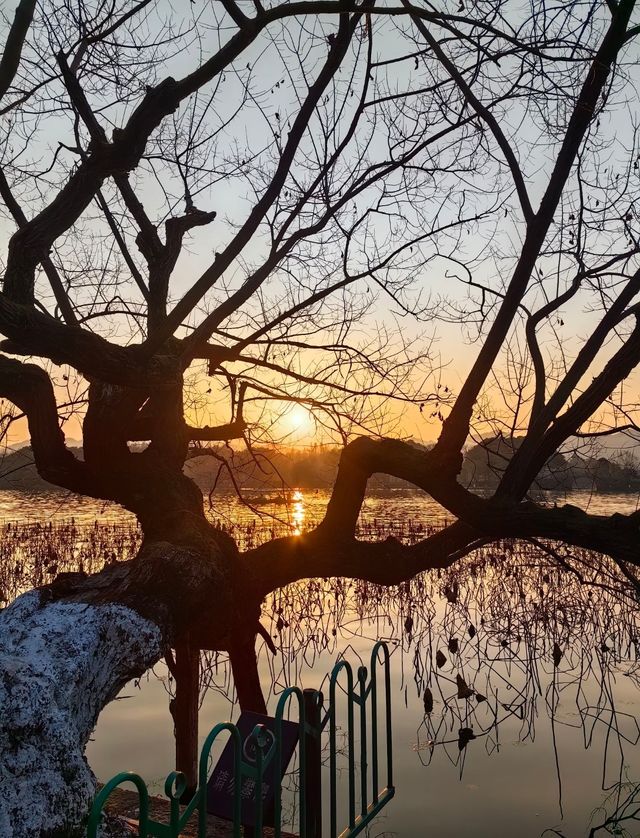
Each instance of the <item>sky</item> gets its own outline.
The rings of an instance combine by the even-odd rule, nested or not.
[[[263,37],[224,75],[207,116],[207,134],[214,132],[236,108],[244,89],[250,92],[244,107],[229,127],[203,142],[203,158],[209,168],[207,187],[200,190],[200,180],[194,176],[196,206],[217,211],[216,221],[192,235],[174,273],[172,292],[174,300],[208,266],[246,216],[272,163],[273,134],[295,118],[303,88],[298,59],[310,75],[327,48],[321,26],[329,33],[334,22],[304,21],[277,29],[278,42]],[[416,253],[413,263],[402,268],[415,277],[414,285],[401,300],[429,300],[438,317],[424,315],[422,322],[404,313],[399,305],[380,290],[368,313],[351,328],[359,341],[381,326],[411,347],[422,339],[430,345],[430,373],[425,381],[428,392],[436,393],[438,387],[457,392],[478,351],[477,326],[472,307],[467,307],[466,264],[474,280],[499,289],[509,273],[524,227],[513,195],[489,214],[486,223],[465,225],[459,238],[440,237],[436,243]],[[478,211],[488,208],[490,202],[482,187],[496,179],[503,197],[510,190],[495,147],[480,163],[464,170],[458,180],[435,179],[432,191],[423,181],[424,207],[416,197],[407,212],[414,227],[436,212],[451,215],[474,200]],[[551,167],[555,145],[544,140],[535,117],[516,104],[500,115],[504,129],[514,139],[534,205],[539,199]],[[207,8],[193,3],[189,9],[161,2],[148,26],[151,31],[172,14],[176,25],[187,28],[189,15],[199,15],[200,44],[188,33],[180,50],[158,68],[158,75],[181,76],[195,66],[202,48],[204,56],[228,36],[224,25],[216,28]],[[73,145],[73,123],[64,115],[47,113],[26,121],[36,127],[18,158],[22,162],[48,161],[57,153],[60,178],[75,156],[59,145]],[[427,442],[438,436],[443,405],[383,405],[374,405],[370,425]],[[553,329],[543,337],[552,354],[558,341],[570,353],[594,321],[592,297],[579,298],[559,314]],[[101,258],[111,265],[106,243],[92,248],[85,244],[100,225],[89,216],[72,236],[59,243],[58,257],[62,265],[99,270]],[[624,96],[601,116],[600,137],[618,135],[616,149],[600,151],[598,160],[607,162],[635,145],[631,125],[636,116],[636,102],[624,103]],[[276,402],[273,406],[276,433],[300,445],[325,438],[306,409]],[[137,186],[143,203],[160,217],[167,207],[166,190],[172,191],[179,179],[165,166],[149,167]],[[253,237],[208,303],[223,299],[227,288],[236,289],[250,270],[261,261],[268,239],[265,230]],[[229,402],[214,389],[207,400],[211,381],[202,379],[196,384],[191,413],[198,420],[214,424],[229,419]],[[261,307],[274,311],[287,300],[289,277],[281,272],[270,279],[264,297],[247,314],[246,324],[259,321]],[[398,55],[405,43],[389,24],[376,31],[376,49],[380,58]],[[89,95],[105,123],[121,121],[128,109],[108,107],[109,83],[103,90],[92,88]],[[362,135],[372,156],[379,154],[398,126],[384,124],[366,134],[366,120]],[[317,275],[298,279],[301,283],[335,271],[321,242],[309,255]],[[376,76],[374,88],[379,94],[403,83],[413,84],[411,73],[396,69],[384,79]],[[110,318],[101,325],[113,340],[130,341],[129,320]],[[232,176],[220,174],[249,150],[260,150],[255,164]],[[554,283],[554,265],[551,259],[541,264],[548,279],[530,299],[537,306]],[[312,135],[302,148],[303,156],[293,171],[302,177],[317,145]],[[373,240],[397,233],[380,212],[372,229]],[[317,363],[317,351],[292,360],[302,372]],[[0,241],[3,253],[14,225],[0,218]],[[20,184],[30,208],[47,198]],[[76,415],[64,425],[66,434],[75,439],[81,435]],[[484,404],[506,412],[489,384]],[[24,423],[13,428],[12,442],[25,437]],[[362,239],[359,260],[365,259],[372,240]],[[185,130],[186,109],[178,113],[179,131]],[[337,83],[342,96],[348,83],[345,72]],[[97,306],[101,292],[81,304]],[[420,68],[415,80],[421,82],[428,70]],[[13,129],[17,149],[23,132]],[[422,384],[424,372],[415,372],[416,383]],[[515,17],[525,7],[511,4]],[[464,263],[460,270],[445,254]],[[57,371],[57,382],[64,386],[63,371]],[[209,88],[201,95],[198,107],[205,103]],[[462,159],[453,157],[450,165],[462,165]],[[320,340],[330,337],[326,330],[318,335]],[[359,211],[372,198],[364,196]],[[571,205],[561,210],[570,218]],[[351,81],[357,91],[358,72]],[[410,235],[405,227],[398,235]],[[372,291],[361,287],[361,295]]]

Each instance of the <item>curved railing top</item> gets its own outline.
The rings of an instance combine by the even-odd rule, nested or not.
[[[298,705],[300,838],[320,838],[321,809],[320,802],[321,733],[329,721],[329,738],[331,838],[337,838],[337,731],[336,688],[342,673],[346,673],[347,726],[348,788],[349,825],[340,834],[340,838],[358,835],[393,796],[392,767],[390,656],[387,644],[381,640],[372,647],[369,670],[364,664],[358,667],[355,679],[352,665],[345,658],[337,662],[330,675],[328,711],[322,721],[323,694],[319,691],[288,687],[279,697],[271,729],[259,722],[244,739],[237,725],[230,722],[219,723],[210,731],[203,744],[198,765],[198,786],[190,802],[182,808],[181,802],[188,788],[187,778],[180,771],[172,771],[167,777],[163,790],[169,804],[169,823],[158,823],[149,818],[149,792],[142,778],[133,772],[122,772],[107,782],[96,797],[88,821],[87,838],[98,838],[105,806],[117,787],[131,782],[138,792],[139,838],[178,838],[193,815],[198,814],[198,838],[205,838],[207,830],[208,786],[213,745],[223,733],[228,733],[227,748],[231,742],[233,773],[226,790],[233,796],[232,807],[233,837],[240,838],[245,787],[254,789],[255,807],[254,835],[261,836],[264,821],[263,798],[266,771],[271,770],[276,778],[273,799],[274,835],[281,838],[282,818],[283,728],[291,722],[285,718],[292,701]],[[378,718],[377,673],[381,666],[384,674],[387,781],[382,791],[378,787]],[[356,768],[354,708],[359,708],[359,734],[360,813],[356,816]],[[313,770],[313,759],[317,759],[317,770]],[[309,816],[310,809],[315,809],[314,817]],[[369,788],[372,802],[368,804]]]

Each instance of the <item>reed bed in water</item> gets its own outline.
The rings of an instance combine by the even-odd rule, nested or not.
[[[542,616],[546,611],[541,606],[560,596],[568,614],[572,612],[573,592],[580,589],[580,604],[587,597],[592,608],[611,596],[624,609],[623,603],[637,607],[637,593],[610,560],[591,552],[536,543],[503,540],[479,549],[447,570],[423,574],[402,585],[386,588],[362,581],[332,580],[331,587],[337,607],[348,599],[352,607],[368,612],[371,605],[385,608],[391,603],[402,603],[404,610],[416,610],[417,605],[443,597],[453,604],[471,596],[477,602],[481,588],[485,590],[482,599],[504,599],[513,610],[535,601]],[[113,562],[134,558],[141,542],[141,532],[135,523],[94,522],[90,525],[70,520],[47,522],[8,522],[0,525],[0,597],[7,603],[22,591],[45,584],[61,572],[96,572]],[[378,541],[392,536],[406,543],[415,543],[439,529],[435,524],[409,520],[389,520],[376,517],[359,521],[357,535],[362,540]],[[250,549],[269,539],[291,534],[293,526],[284,522],[259,520],[237,523],[214,518],[212,523],[235,539],[241,550]],[[302,604],[298,598],[318,596],[313,584],[307,582],[292,586],[277,596],[296,599],[295,609]],[[307,519],[306,528],[312,527],[315,522]]]
[[[139,529],[133,525],[95,522],[91,525],[76,523],[72,517],[69,521],[44,523],[34,522],[8,522],[0,525],[0,600],[5,603],[9,602],[22,592],[49,583],[58,573],[77,571],[89,573],[97,572],[111,562],[133,558],[141,540]]]
[[[406,650],[419,647],[425,651],[413,661],[417,689],[423,689],[427,672],[440,669],[438,651],[451,663],[482,641],[483,655],[513,663],[525,655],[549,661],[561,654],[563,665],[576,661],[586,645],[595,656],[616,663],[637,661],[640,642],[640,618],[636,591],[609,560],[584,550],[572,550],[535,543],[504,541],[479,549],[447,570],[424,573],[401,585],[387,588],[358,579],[306,580],[273,593],[264,602],[262,619],[289,664],[302,655],[308,663],[318,655],[336,648],[336,636],[361,635],[365,621],[372,637],[387,637]],[[0,597],[5,605],[22,592],[49,582],[57,573],[74,571],[95,572],[114,561],[132,559],[141,542],[140,530],[132,523],[79,524],[72,519],[58,523],[6,523],[0,527]],[[391,535],[408,542],[416,542],[434,530],[433,524],[376,519],[360,521],[358,537],[377,541]],[[238,524],[219,521],[215,524],[235,538],[242,550],[291,531],[285,523],[252,521]],[[432,641],[433,622],[439,622],[440,645]]]
[[[550,660],[562,654],[563,666],[573,660],[573,650],[589,645],[592,653],[614,664],[638,660],[640,628],[637,593],[611,561],[592,553],[535,543],[504,541],[479,549],[447,570],[424,573],[402,585],[386,588],[357,579],[307,580],[274,592],[264,603],[262,620],[290,663],[301,654],[308,660],[336,646],[336,635],[360,634],[365,621],[372,636],[387,637],[406,649],[418,646],[428,651],[416,659],[414,669],[419,690],[425,682],[425,673],[438,667],[438,649],[430,636],[436,616],[440,625],[442,654],[451,662],[482,640],[484,653],[502,661],[517,660],[525,653]],[[72,520],[52,523],[7,523],[0,526],[0,597],[5,604],[22,592],[47,583],[59,572],[95,572],[114,561],[132,559],[141,541],[140,531],[133,523],[80,524]],[[361,519],[358,537],[377,541],[391,535],[408,542],[418,541],[436,528],[428,523]],[[214,521],[245,549],[291,531],[285,523],[253,521],[237,523]]]
[[[264,604],[262,621],[274,638],[278,655],[262,654],[269,665],[271,693],[276,694],[287,684],[299,683],[304,670],[347,651],[349,658],[381,637],[389,642],[395,662],[394,689],[404,694],[404,703],[424,709],[412,746],[422,764],[429,764],[442,751],[462,776],[468,747],[494,752],[504,734],[522,743],[532,742],[548,720],[557,726],[575,728],[587,747],[594,741],[602,742],[603,773],[623,783],[626,750],[640,744],[640,724],[634,712],[629,712],[629,695],[636,697],[640,688],[640,615],[636,592],[606,558],[584,551],[547,552],[545,545],[522,542],[501,542],[478,550],[448,570],[427,572],[396,588],[385,588],[358,580],[308,580],[275,592]],[[203,671],[203,688],[210,687],[219,662],[210,655]],[[326,689],[326,682],[312,684]]]
[[[429,762],[441,747],[461,771],[471,734],[490,751],[498,740],[498,730],[506,720],[517,720],[520,741],[533,740],[540,714],[582,729],[586,744],[602,724],[608,730],[605,760],[623,765],[624,747],[640,742],[640,728],[635,718],[616,706],[621,674],[625,683],[640,691],[640,615],[636,591],[609,560],[590,552],[537,543],[502,541],[479,549],[447,570],[426,572],[399,586],[386,588],[361,580],[339,579],[306,580],[274,592],[264,602],[261,620],[278,649],[275,657],[263,647],[260,653],[270,672],[267,689],[277,694],[287,684],[300,683],[306,669],[348,650],[363,638],[388,640],[396,654],[405,701],[418,698],[426,711],[413,744],[422,762]],[[5,602],[65,571],[95,572],[112,562],[133,557],[142,538],[136,525],[96,522],[89,526],[71,520],[59,523],[8,523],[0,526],[0,594]],[[371,518],[361,520],[358,537],[377,541],[391,535],[413,544],[436,529],[432,523]],[[241,522],[214,521],[245,549],[292,531],[286,523],[269,520]],[[233,697],[232,682],[225,653],[202,652],[201,695],[212,688]],[[558,710],[564,705],[576,710],[565,719]],[[174,685],[169,675],[162,677],[170,694]]]
[[[141,543],[141,532],[134,523],[95,522],[91,524],[81,523],[72,518],[66,521],[46,522],[7,522],[0,525],[0,604],[6,604],[24,591],[47,584],[60,572],[97,572],[112,562],[128,560],[134,557]],[[291,534],[293,526],[284,522],[259,520],[237,523],[214,518],[213,523],[234,538],[242,550],[250,549],[270,539]],[[435,528],[421,523],[386,522],[376,519],[360,523],[359,537],[374,541],[393,536],[412,543],[428,534]],[[307,526],[312,526],[314,521],[306,521]]]

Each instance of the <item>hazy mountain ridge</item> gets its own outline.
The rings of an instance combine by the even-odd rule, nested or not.
[[[185,469],[206,494],[215,488],[234,490],[231,470],[238,486],[249,490],[272,491],[284,488],[325,489],[333,485],[337,471],[341,448],[322,446],[300,449],[280,449],[256,448],[253,453],[232,451],[227,447],[221,446],[215,451],[228,465],[209,455],[188,460]],[[628,445],[615,449],[610,446],[617,434],[607,439],[608,446],[592,448],[576,445],[562,453],[556,453],[542,470],[536,482],[538,488],[548,490],[592,489],[602,492],[640,491],[640,461],[635,457],[640,450],[640,443],[627,439]],[[497,436],[472,447],[466,452],[459,481],[468,488],[490,489],[496,486],[514,450],[520,446],[521,438],[510,440]],[[30,446],[24,446],[16,450],[8,450],[0,462],[0,489],[30,492],[44,492],[56,489],[37,474]],[[375,491],[385,491],[411,487],[406,482],[388,475],[374,474],[369,487]],[[82,448],[72,448],[77,456],[82,457]]]
[[[556,452],[539,472],[534,487],[543,490],[567,491],[578,489],[592,489],[598,492],[629,492],[640,491],[640,461],[637,457],[640,443],[631,439],[625,447],[613,448],[613,437],[622,435],[615,434],[608,438],[606,448],[598,441],[589,443],[577,438],[561,452]],[[498,436],[484,440],[466,451],[459,482],[467,487],[491,489],[496,487],[511,458],[523,441],[524,437],[509,438]]]

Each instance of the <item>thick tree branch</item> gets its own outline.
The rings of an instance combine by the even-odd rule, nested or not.
[[[193,441],[228,441],[243,438],[247,425],[243,419],[239,419],[229,423],[217,426],[207,426],[197,427],[187,426],[187,434],[189,439]]]
[[[31,24],[37,0],[20,0],[16,10],[13,22],[6,40],[0,64],[0,99],[2,99],[11,85],[18,69],[23,48],[29,28]]]
[[[329,576],[360,578],[383,584],[398,584],[427,569],[447,567],[481,545],[505,538],[543,538],[600,552],[620,561],[639,566],[640,560],[637,544],[640,533],[640,514],[604,516],[592,515],[572,506],[544,508],[530,502],[518,503],[502,498],[482,499],[449,482],[436,456],[395,440],[375,440],[362,438],[346,446],[341,459],[339,472],[324,521],[313,532],[272,541],[244,553],[242,557],[258,595],[262,596],[274,588],[306,578]],[[356,540],[354,533],[368,478],[375,471],[398,476],[424,489],[460,519],[413,545],[404,545],[392,537],[380,543]]]
[[[384,585],[398,585],[428,568],[445,568],[486,542],[475,530],[460,522],[455,522],[416,545],[408,546],[391,537],[382,542],[366,542],[355,539],[332,537],[324,530],[277,539],[243,553],[241,557],[256,596],[261,598],[276,588],[307,578],[329,577],[358,578]]]
[[[147,359],[139,346],[124,347],[111,343],[100,336],[79,327],[69,327],[28,305],[16,304],[0,293],[0,330],[9,340],[0,343],[0,348],[11,354],[32,355],[47,358],[59,365],[68,364],[88,378],[95,377],[105,382],[129,386],[135,389],[160,390],[173,387],[182,380],[182,374],[176,358],[167,350],[164,354],[158,353],[152,359]]]
[[[234,0],[221,0],[222,5],[227,13],[238,27],[241,28],[246,25],[250,21],[242,11]]]
[[[171,218],[165,222],[165,242],[160,251],[154,255],[143,251],[147,257],[149,268],[150,296],[149,311],[149,335],[153,336],[157,330],[162,327],[167,313],[167,303],[170,278],[181,252],[182,245],[185,235],[191,230],[201,226],[206,226],[216,218],[217,212],[199,210],[194,207],[190,207],[185,215]],[[144,245],[144,239],[141,233],[139,240],[139,245],[142,249]]]
[[[77,325],[77,319],[62,280],[49,255],[45,255],[42,260],[42,266],[52,288],[57,304],[64,319],[68,325]],[[0,195],[19,228],[27,224],[27,218],[11,190],[2,168],[0,168]]]
[[[23,363],[0,355],[0,394],[14,404],[27,416],[30,438],[37,470],[44,479],[77,492],[90,494],[90,482],[85,465],[66,448],[64,436],[59,426],[58,411],[51,380],[45,371],[36,365]]]
[[[232,405],[233,417],[231,422],[218,426],[186,427],[187,438],[192,441],[228,441],[243,438],[248,425],[244,418],[244,407],[247,388],[246,382],[242,382],[239,386],[236,399],[236,393],[235,382],[232,388]]]

